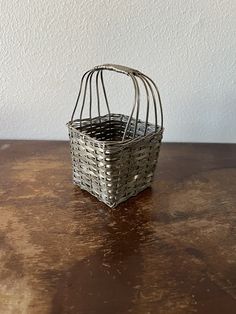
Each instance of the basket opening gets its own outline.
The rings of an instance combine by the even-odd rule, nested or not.
[[[80,124],[80,120],[74,120],[72,124],[73,128],[99,141],[121,141],[123,137],[129,117],[124,115],[114,114],[106,115],[101,117],[97,117],[92,119],[83,119]],[[137,128],[135,137],[145,136],[144,135],[146,125],[144,121],[138,120],[137,124]],[[132,139],[134,134],[136,120],[132,119],[128,128],[126,135],[126,139]],[[149,123],[147,127],[146,135],[155,132],[155,128],[154,125]]]

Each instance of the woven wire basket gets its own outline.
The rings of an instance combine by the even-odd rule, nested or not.
[[[160,95],[156,85],[151,79],[137,70],[123,66],[111,64],[104,64],[106,65],[97,66],[85,73],[82,78],[76,104],[71,117],[71,120],[67,123],[69,132],[73,172],[73,180],[74,184],[94,195],[99,200],[111,207],[115,207],[120,203],[135,195],[150,186],[152,181],[155,168],[157,163],[163,131],[163,115]],[[109,105],[103,77],[103,72],[106,70],[113,71],[124,74],[130,77],[133,83],[135,93],[134,102],[130,116],[111,113]],[[140,99],[140,83],[142,84],[146,95],[146,118],[144,122],[139,119]],[[92,118],[93,90],[93,82],[92,77],[96,73],[95,82],[96,100],[98,115]],[[101,101],[101,90],[107,111],[107,115],[101,115],[100,107]],[[149,113],[150,103],[154,108],[154,124],[149,123]],[[82,101],[79,119],[74,120],[74,116],[81,98]],[[83,118],[83,114],[86,103],[89,103],[89,118]],[[157,116],[160,112],[160,124],[158,124]],[[159,110],[157,110],[157,100],[158,98],[159,106]],[[87,97],[87,90],[89,90],[89,97]]]

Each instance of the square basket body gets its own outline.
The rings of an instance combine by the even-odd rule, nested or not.
[[[128,131],[129,137],[124,141],[121,140],[129,117],[124,115],[116,114],[111,114],[90,119],[76,120],[68,124],[71,150],[74,184],[87,191],[106,204],[110,207],[114,207],[148,187],[151,183],[158,158],[162,136],[162,130],[160,127],[156,132],[154,125],[148,124],[146,135],[143,137],[143,131],[145,127],[145,123],[138,119],[136,135],[134,139],[133,136],[135,120],[132,120]]]

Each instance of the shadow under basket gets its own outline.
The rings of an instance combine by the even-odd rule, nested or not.
[[[129,117],[121,114],[106,114],[108,115],[98,117],[91,119],[75,120],[68,123],[72,159],[73,175],[74,184],[87,191],[106,204],[110,207],[114,207],[143,190],[150,186],[152,181],[154,172],[158,158],[162,136],[162,130],[160,126],[155,131],[155,125],[138,120],[136,133],[134,138],[134,132],[136,120],[132,119],[129,127],[126,133],[126,138],[122,141],[124,133]],[[145,127],[147,135],[143,136]]]

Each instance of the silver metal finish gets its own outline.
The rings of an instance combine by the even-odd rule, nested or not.
[[[75,184],[86,190],[110,207],[114,207],[120,203],[135,195],[144,189],[151,185],[152,180],[159,153],[163,130],[163,114],[160,94],[156,85],[150,78],[139,71],[125,66],[110,64],[97,66],[85,73],[82,77],[78,95],[71,119],[68,123],[73,169],[73,180]],[[103,76],[103,72],[108,70],[124,74],[131,78],[135,92],[133,107],[129,116],[111,113],[108,100]],[[146,104],[146,120],[142,122],[139,118],[140,106],[140,92],[139,81],[143,85],[147,99]],[[94,101],[93,96],[93,76],[96,71],[95,82],[96,98],[98,117],[92,117],[92,110]],[[151,102],[154,108],[154,124],[149,123],[150,109]],[[79,119],[74,120],[75,113],[79,104],[81,98],[82,99]],[[86,103],[89,103],[89,118],[84,118],[83,116]],[[102,97],[108,113],[102,116],[101,111]],[[157,99],[159,103],[160,120],[160,125],[158,125],[157,114],[158,116],[157,103]],[[87,102],[87,90],[89,90],[89,99]]]

